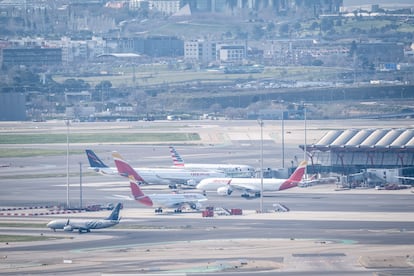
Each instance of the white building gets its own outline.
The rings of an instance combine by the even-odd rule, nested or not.
[[[217,60],[217,51],[216,47],[217,43],[215,41],[205,40],[190,40],[184,42],[184,58],[187,60],[191,61],[195,61],[203,63],[207,63],[212,62]]]
[[[242,63],[246,58],[246,47],[243,45],[220,45],[220,47],[218,47],[218,57],[220,62],[231,63]]]
[[[181,6],[181,1],[179,0],[155,0],[151,1],[148,1],[148,6],[150,10],[155,10],[167,15],[171,15],[176,13],[180,10]]]

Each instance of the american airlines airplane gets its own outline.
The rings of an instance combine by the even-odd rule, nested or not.
[[[189,207],[192,209],[198,210],[202,207],[200,202],[207,201],[207,199],[204,195],[197,193],[185,193],[163,194],[157,194],[145,195],[143,191],[140,189],[139,184],[144,181],[139,174],[125,161],[122,158],[118,153],[114,152],[113,155],[114,161],[120,175],[127,176],[130,180],[130,187],[133,198],[136,201],[147,206],[156,207],[155,212],[160,213],[163,211],[162,208],[174,208],[174,212],[181,213],[184,207]]]
[[[173,160],[174,167],[181,167],[191,169],[204,169],[221,171],[225,173],[227,177],[253,177],[255,174],[255,168],[251,166],[247,165],[231,164],[222,164],[216,163],[218,164],[212,163],[208,164],[198,163],[185,163],[183,159],[176,150],[173,146],[169,146],[170,153]]]
[[[120,220],[119,215],[120,210],[123,204],[118,203],[109,216],[105,219],[63,219],[53,220],[47,223],[47,227],[53,230],[60,229],[70,232],[74,230],[78,230],[80,234],[84,231],[89,233],[91,229],[98,229],[111,227],[118,224]]]
[[[189,186],[194,188],[202,179],[210,177],[226,177],[225,173],[220,171],[201,169],[172,168],[147,168],[142,167],[133,169],[139,173],[145,184],[162,184],[169,185],[170,188],[176,188],[177,185],[182,185]],[[118,172],[116,168],[109,167],[91,150],[87,149],[86,152],[90,166],[90,168],[105,175],[118,175]]]
[[[261,178],[208,178],[203,180],[196,186],[198,190],[209,191],[216,191],[220,195],[229,195],[235,190],[243,191],[242,196],[243,197],[249,198],[253,193],[255,197],[260,197],[261,189]],[[302,161],[296,169],[288,179],[263,178],[263,192],[272,191],[278,191],[287,189],[298,186],[301,181],[304,174],[307,163],[306,161]]]

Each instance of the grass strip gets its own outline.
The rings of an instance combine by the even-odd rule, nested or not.
[[[106,133],[102,134],[92,133],[75,133],[69,135],[69,143],[108,143],[113,142],[117,143],[134,142],[172,142],[200,140],[198,133],[141,133],[137,134],[131,133]],[[0,144],[42,144],[65,143],[67,142],[67,138],[66,134],[2,134],[0,137]]]
[[[2,180],[9,179],[32,179],[51,178],[61,178],[66,177],[66,173],[62,172],[63,173],[59,173],[41,174],[43,173],[35,174],[22,174],[16,175],[18,174],[12,175],[6,175],[2,176]],[[82,172],[82,177],[89,176],[94,176],[99,175],[98,173],[94,172]],[[69,173],[69,177],[79,177],[79,173]]]
[[[23,242],[42,241],[49,240],[62,239],[62,237],[57,237],[43,236],[38,236],[20,235],[0,235],[0,242],[4,243],[15,242]]]
[[[0,227],[4,227],[19,228],[45,228],[46,226],[46,224],[44,223],[26,223],[8,222],[2,222],[1,224],[0,222]]]
[[[66,155],[66,150],[52,150],[46,149],[26,148],[1,148],[0,151],[0,158],[22,157],[44,156],[57,156]],[[85,152],[83,151],[75,150],[71,150],[70,149],[69,154],[81,154]]]

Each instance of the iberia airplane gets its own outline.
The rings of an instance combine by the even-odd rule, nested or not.
[[[154,212],[158,213],[162,212],[162,208],[174,208],[174,212],[180,213],[184,207],[188,207],[195,210],[199,210],[202,206],[201,207],[201,202],[208,200],[205,196],[199,193],[176,193],[153,194],[147,195],[140,189],[139,185],[143,180],[139,174],[125,161],[123,159],[116,151],[112,153],[114,160],[115,164],[120,175],[128,177],[130,182],[130,187],[132,195],[134,200],[144,205],[156,208]]]
[[[182,185],[194,188],[202,179],[210,177],[226,177],[225,173],[221,171],[202,169],[171,168],[151,167],[140,167],[133,169],[138,172],[142,178],[145,184],[154,184],[169,185],[170,188],[174,188],[178,185]],[[86,153],[90,165],[90,169],[105,175],[118,175],[117,168],[108,166],[91,150],[87,149]]]
[[[198,190],[209,191],[216,191],[220,195],[229,195],[235,190],[239,190],[243,192],[242,197],[248,198],[252,193],[256,197],[260,197],[261,191],[261,178],[207,178],[200,181],[200,183],[196,186]],[[307,161],[302,161],[296,169],[288,179],[284,179],[266,178],[263,179],[263,192],[272,191],[278,191],[287,189],[298,186],[301,182],[307,165]]]

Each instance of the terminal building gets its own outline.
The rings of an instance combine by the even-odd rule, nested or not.
[[[344,130],[333,130],[326,133],[320,140],[313,144],[299,147],[307,152],[309,158],[308,173],[336,173],[340,175],[351,177],[366,174],[371,175],[372,185],[377,185],[381,182],[386,183],[414,183],[409,178],[414,178],[414,129],[348,129]],[[400,177],[408,177],[404,179]]]

